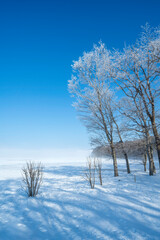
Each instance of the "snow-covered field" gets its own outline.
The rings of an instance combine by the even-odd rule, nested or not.
[[[21,187],[21,167],[24,166],[26,158],[24,159],[19,158],[18,160],[11,157],[5,160],[1,156],[0,161],[0,240],[54,240],[73,240],[118,239],[132,239],[136,240],[145,239],[156,240],[160,239],[160,174],[157,170],[157,175],[150,177],[147,173],[143,173],[143,166],[132,160],[131,165],[132,174],[128,175],[123,171],[125,165],[122,160],[118,160],[119,168],[119,177],[113,178],[112,163],[110,160],[104,162],[103,168],[108,170],[103,170],[103,186],[101,187],[97,181],[94,191],[89,186],[83,178],[84,158],[73,161],[61,161],[55,160],[42,161],[45,167],[44,172],[44,181],[39,195],[35,198],[27,198]]]

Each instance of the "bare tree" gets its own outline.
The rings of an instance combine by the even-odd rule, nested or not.
[[[26,164],[26,167],[22,168],[22,179],[24,184],[22,186],[26,193],[27,193],[28,197],[34,197],[38,194],[40,187],[42,183],[43,177],[43,168],[41,164],[42,163],[36,164],[32,162],[30,162]]]

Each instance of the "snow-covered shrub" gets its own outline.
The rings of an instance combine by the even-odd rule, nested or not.
[[[22,169],[22,178],[23,184],[22,188],[24,189],[28,196],[29,197],[34,197],[38,194],[40,187],[42,183],[43,177],[43,168],[41,163],[38,163],[37,166],[34,162],[30,162],[25,164],[27,165],[23,168]]]

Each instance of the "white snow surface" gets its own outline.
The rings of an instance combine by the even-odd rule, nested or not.
[[[28,198],[21,188],[21,169],[25,164],[27,158],[17,158],[11,156],[5,159],[6,155],[0,154],[0,240],[83,240],[89,240],[104,239],[109,240],[114,239],[131,240],[129,239],[140,240],[145,239],[156,240],[160,240],[160,173],[158,169],[156,176],[149,176],[148,172],[144,173],[143,168],[139,161],[133,160],[130,161],[132,173],[128,175],[125,171],[125,162],[122,160],[118,160],[119,173],[119,177],[113,177],[113,168],[111,160],[103,160],[103,186],[100,186],[97,178],[95,189],[90,189],[89,184],[84,180],[85,158],[86,151],[80,159],[80,151],[70,157],[67,161],[63,160],[47,158],[48,160],[41,159],[44,166],[44,180],[38,196],[34,198]],[[73,156],[78,158],[73,161]]]

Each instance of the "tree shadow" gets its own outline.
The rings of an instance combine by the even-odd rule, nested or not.
[[[54,168],[46,168],[44,175],[45,179],[39,194],[36,198],[27,198],[25,194],[21,189],[21,179],[0,181],[1,194],[0,197],[0,239],[7,240],[31,239],[35,240],[48,239],[66,240],[79,239],[139,239],[150,239],[159,240],[160,230],[158,227],[160,223],[160,208],[156,204],[156,200],[149,196],[141,194],[141,186],[146,189],[150,179],[147,175],[143,186],[140,180],[145,176],[138,175],[136,184],[134,181],[132,175],[125,177],[113,178],[112,172],[105,172],[104,187],[98,186],[92,191],[82,177],[84,168],[71,166],[63,166]],[[152,178],[158,188],[158,178]],[[158,194],[157,188],[154,193]]]

